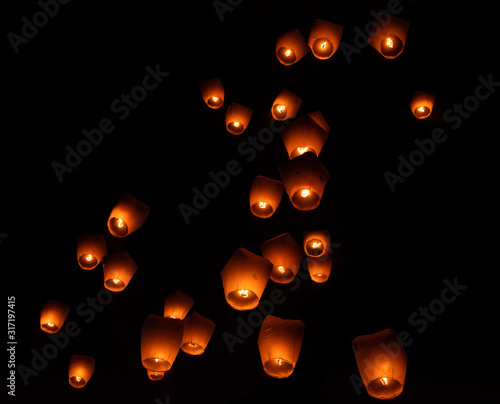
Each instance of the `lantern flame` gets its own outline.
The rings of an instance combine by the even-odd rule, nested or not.
[[[259,202],[259,208],[263,208],[262,209],[266,208],[268,204],[266,203],[268,202]]]
[[[300,155],[301,155],[308,151],[309,147],[307,146],[303,147],[298,147],[297,150]]]
[[[77,382],[80,382],[81,381],[81,377],[80,376],[76,376],[75,378]]]
[[[320,48],[321,50],[325,50],[327,45],[327,42],[325,41],[320,45]]]
[[[421,106],[416,109],[420,112],[424,112],[424,108],[425,107]]]
[[[395,47],[394,46],[394,43],[392,39],[389,37],[387,37],[386,40],[386,45],[391,48]]]
[[[302,189],[300,195],[301,197],[305,198],[309,196],[310,195],[310,191],[307,189]]]
[[[234,121],[236,122],[233,122],[233,126],[235,127],[239,127],[240,123],[238,121]]]
[[[117,284],[121,281],[119,279],[115,278],[114,280],[113,278],[113,282],[116,284]]]
[[[86,261],[91,261],[93,256],[91,255],[93,254],[87,254],[86,258],[85,256]]]
[[[284,267],[280,265],[280,266],[277,267],[278,271],[283,274],[284,272],[285,274],[285,270]]]
[[[312,242],[312,248],[318,248],[320,247],[322,243],[320,242]]]
[[[388,378],[384,377],[380,379],[382,384],[383,385],[387,386],[388,384]]]
[[[125,225],[124,224],[123,218],[122,220],[121,218],[117,220],[117,225],[120,229],[121,228]]]
[[[276,108],[279,113],[280,113],[284,112],[286,108],[285,105],[278,105]]]
[[[47,326],[52,327],[56,324],[49,322],[48,321]]]
[[[219,101],[218,100],[218,97],[214,96],[213,98],[212,96],[212,100],[215,102]]]
[[[276,362],[278,365],[282,365],[282,359],[278,358],[277,360],[276,358]]]
[[[288,49],[284,52],[285,56],[289,57],[291,55],[291,51],[292,50]]]
[[[248,293],[249,291],[245,289],[240,289],[238,292],[241,297],[246,298],[248,297]]]

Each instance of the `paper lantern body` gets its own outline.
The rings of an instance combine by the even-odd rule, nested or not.
[[[410,102],[410,107],[412,112],[417,119],[423,119],[428,117],[431,114],[434,104],[436,96],[431,94],[421,91],[416,90]]]
[[[285,233],[281,235],[266,241],[262,243],[260,247],[264,258],[268,259],[273,265],[273,269],[269,278],[275,282],[285,284],[290,283],[296,275],[300,266],[304,256],[304,252],[290,234]]]
[[[155,371],[148,369],[146,369],[147,373],[149,379],[153,381],[158,381],[163,379],[165,372],[161,371]]]
[[[143,225],[149,214],[150,210],[148,206],[138,200],[130,194],[124,194],[113,208],[108,219],[108,229],[112,235],[119,238],[123,238],[139,229]]]
[[[314,120],[328,135],[331,131],[331,130],[326,120],[323,115],[320,111],[318,111],[311,113],[307,114],[307,116]]]
[[[275,120],[282,121],[282,120],[294,118],[297,114],[303,100],[298,96],[286,89],[283,89],[278,95],[274,101],[271,110],[272,115]]]
[[[183,322],[177,319],[168,318],[155,315],[151,315],[146,318],[143,326],[141,336],[141,359],[143,367],[154,372],[164,372],[169,370],[174,362],[181,346],[183,335]]]
[[[300,353],[305,327],[303,323],[299,320],[289,320],[269,315],[264,319],[259,333],[258,344],[262,363],[264,370],[269,376],[277,378],[285,378],[291,375],[296,365]]]
[[[260,218],[268,218],[272,216],[280,203],[282,196],[284,187],[281,181],[275,180],[263,176],[257,175],[252,184],[249,197],[250,209],[252,214]]]
[[[406,43],[406,41],[409,24],[408,22],[400,18],[391,15],[389,23],[385,25],[381,24],[372,24],[371,31],[368,40],[369,44],[386,58],[389,59],[393,59],[399,56],[402,52]],[[389,18],[385,15],[380,17],[382,20]]]
[[[199,84],[200,93],[203,99],[207,106],[213,109],[218,109],[223,105],[224,101],[224,94],[225,96],[224,88],[220,79],[218,78],[214,78],[205,81]]]
[[[279,166],[279,171],[286,191],[293,206],[298,210],[307,211],[315,209],[319,206],[326,184],[329,178],[329,173],[316,156],[312,152],[307,152],[284,163]]]
[[[320,257],[327,254],[331,253],[330,239],[329,230],[315,230],[313,231],[308,231],[304,232],[303,241],[303,247],[306,254],[311,257]]]
[[[79,266],[83,269],[88,270],[94,269],[101,261],[104,256],[107,255],[107,248],[104,237],[103,235],[86,235],[77,237],[77,258]]]
[[[390,329],[387,329],[374,334],[359,336],[352,342],[355,357],[360,375],[369,395],[379,399],[391,399],[398,396],[402,393],[405,381],[407,360],[407,355],[405,350],[394,331]]]
[[[103,263],[104,285],[107,289],[115,292],[119,292],[126,288],[138,268],[136,264],[126,251],[119,252],[110,254],[103,257]]]
[[[270,261],[251,252],[243,248],[239,248],[232,256],[221,271],[221,274],[226,300],[230,306],[237,310],[250,310],[257,306],[267,284],[273,266]]]
[[[67,305],[51,299],[44,305],[41,311],[40,318],[40,326],[42,330],[50,334],[56,333],[60,330],[64,323],[70,311],[70,307]]]
[[[317,283],[323,283],[327,281],[330,275],[332,267],[332,257],[329,253],[318,258],[312,257],[307,257],[307,264],[309,273],[312,280]]]
[[[298,29],[294,29],[281,35],[277,38],[275,51],[277,58],[282,64],[288,66],[294,64],[305,56],[309,52],[309,48],[304,38]]]
[[[231,104],[226,112],[225,117],[226,127],[229,132],[234,135],[239,135],[243,133],[249,124],[253,113],[253,110],[247,107],[237,103],[233,102]]]
[[[200,355],[204,352],[209,342],[215,327],[215,323],[211,320],[203,316],[196,312],[193,312],[183,321],[184,325],[183,339],[181,349],[186,353],[192,355]]]
[[[301,155],[307,152],[311,152],[318,156],[322,148],[329,136],[327,132],[308,115],[305,115],[298,118],[292,123],[288,125],[285,129],[280,132],[283,142],[291,159]]]
[[[309,35],[308,44],[314,56],[320,60],[324,60],[329,58],[338,50],[341,40],[343,27],[334,23],[328,21],[316,19],[313,24]]]
[[[72,355],[70,359],[69,368],[69,383],[72,387],[79,388],[83,388],[88,382],[92,376],[94,372],[95,368],[95,361],[94,357],[85,355]]]
[[[186,316],[194,303],[194,299],[181,291],[178,290],[166,296],[164,300],[164,317],[166,317],[183,320]]]

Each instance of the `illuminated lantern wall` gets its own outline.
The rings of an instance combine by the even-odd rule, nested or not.
[[[431,114],[434,104],[436,96],[431,94],[421,91],[416,90],[410,102],[410,106],[411,110],[415,117],[419,119],[423,119],[427,117]]]
[[[127,252],[123,251],[107,255],[103,259],[103,264],[104,284],[107,289],[115,292],[119,292],[126,288],[138,268],[136,264]]]
[[[304,254],[301,248],[289,233],[285,233],[281,235],[266,241],[260,246],[264,258],[265,258],[272,262],[273,268],[270,277],[274,282],[285,284],[290,283],[296,275],[303,259]]]
[[[41,311],[40,318],[40,326],[42,330],[48,333],[53,334],[59,331],[64,323],[70,311],[70,307],[67,305],[51,299],[44,305]]]
[[[338,50],[341,40],[343,27],[334,23],[328,21],[316,19],[313,24],[309,35],[308,44],[314,56],[320,60],[324,60],[329,58]]]
[[[214,109],[218,109],[223,105],[224,101],[224,94],[225,96],[224,88],[220,79],[218,78],[212,78],[214,79],[207,80],[199,84],[200,93],[204,101],[210,108]]]
[[[306,254],[311,257],[319,257],[326,254],[330,253],[330,236],[328,230],[316,230],[312,231],[308,231],[304,232],[303,241],[303,247]]]
[[[403,51],[406,41],[409,24],[408,22],[392,15],[389,17],[386,15],[379,14],[380,20],[390,19],[389,23],[385,25],[376,23],[372,25],[370,35],[367,42],[387,59],[393,59],[399,56]]]
[[[94,372],[95,366],[95,361],[94,357],[85,355],[72,355],[70,359],[69,368],[69,383],[72,387],[79,388],[83,388],[88,382],[92,376]]]
[[[260,218],[268,218],[272,216],[280,203],[284,188],[282,183],[283,182],[258,175],[255,178],[252,184],[249,197],[250,209],[254,215]]]
[[[391,399],[398,396],[402,393],[405,381],[407,361],[407,355],[405,350],[394,331],[390,329],[387,329],[374,334],[359,336],[352,342],[355,357],[360,375],[369,395],[379,399]]]
[[[258,338],[258,344],[263,367],[266,374],[272,377],[279,378],[285,378],[291,375],[297,363],[301,348],[305,326],[300,320],[289,320],[269,315],[264,320]]]
[[[273,265],[270,261],[251,252],[243,248],[239,248],[232,256],[221,271],[221,274],[226,300],[230,306],[237,310],[249,310],[257,307],[269,279]]]
[[[280,132],[283,142],[291,159],[301,155],[307,152],[311,152],[318,156],[325,143],[329,136],[327,132],[308,115],[305,115],[298,118],[292,123],[288,125],[285,129]]]
[[[181,291],[178,290],[166,296],[164,300],[164,317],[166,317],[183,320],[190,310],[194,303],[194,299]]]
[[[78,263],[80,267],[86,270],[90,270],[95,268],[100,262],[105,255],[107,255],[107,248],[104,237],[103,235],[85,235],[77,237],[77,257]]]
[[[144,223],[148,216],[150,211],[149,207],[129,194],[124,194],[119,200],[112,210],[108,220],[108,228],[111,234],[116,237],[123,238],[139,229]]]
[[[278,95],[274,101],[271,110],[272,115],[275,120],[282,121],[282,120],[294,118],[297,114],[303,100],[298,96],[286,89],[283,89]]]
[[[215,323],[209,319],[196,312],[192,312],[183,322],[184,326],[183,338],[181,348],[186,353],[192,355],[198,355],[203,354],[209,342],[215,328]]]
[[[159,371],[155,371],[148,369],[146,369],[147,373],[149,379],[153,381],[158,381],[163,379],[165,372]]]
[[[313,281],[317,283],[323,283],[327,281],[330,275],[332,267],[332,257],[329,253],[318,258],[312,257],[307,257],[307,265],[310,276]]]
[[[225,117],[226,127],[229,132],[234,135],[239,135],[243,133],[249,124],[253,113],[253,110],[247,107],[237,103],[232,102],[226,113]]]
[[[278,37],[276,43],[276,54],[277,58],[282,64],[287,66],[291,65],[295,63],[301,59],[309,52],[309,48],[304,38],[298,29],[294,29],[287,32]]]

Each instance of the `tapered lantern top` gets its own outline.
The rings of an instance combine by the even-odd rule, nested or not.
[[[406,41],[409,24],[408,22],[400,18],[384,13],[379,13],[377,18],[380,22],[386,20],[386,24],[372,24],[371,31],[367,42],[387,59],[393,59],[399,56],[403,51]]]
[[[119,292],[125,289],[135,273],[138,269],[136,264],[127,252],[123,251],[106,255],[103,259],[103,264],[104,284],[107,289],[115,292]]]
[[[112,210],[108,220],[108,228],[111,234],[116,237],[123,238],[139,229],[144,223],[148,216],[150,211],[149,207],[129,194],[124,194],[117,203]]]
[[[199,87],[201,95],[203,99],[208,106],[213,109],[218,109],[223,105],[224,101],[224,88],[220,79],[218,78],[213,78],[200,83]]]
[[[194,303],[194,299],[181,291],[178,290],[166,296],[164,300],[164,317],[183,320],[186,316]]]
[[[283,182],[258,175],[254,180],[251,187],[249,199],[251,213],[260,218],[268,218],[272,216],[280,203],[284,189],[282,183]]]
[[[278,37],[276,43],[276,55],[278,59],[282,64],[287,66],[291,65],[295,63],[301,59],[309,52],[309,48],[304,38],[298,29],[294,29],[287,32]]]
[[[215,328],[215,323],[209,319],[196,312],[192,312],[184,321],[184,329],[181,349],[186,353],[192,355],[198,355],[203,354]]]
[[[104,237],[103,235],[85,235],[77,237],[77,257],[78,263],[80,267],[86,270],[90,270],[96,267],[101,261],[104,256],[107,255],[107,248]]]
[[[94,357],[85,355],[72,355],[70,359],[69,370],[69,383],[72,387],[79,388],[83,388],[88,382],[92,376],[94,372],[95,366],[95,361]]]
[[[313,24],[309,35],[308,44],[311,49],[314,56],[320,60],[324,60],[329,58],[338,50],[341,40],[343,27],[334,23],[328,21],[316,19]]]
[[[41,311],[40,318],[40,326],[42,330],[48,333],[52,334],[56,333],[60,330],[64,323],[68,315],[70,310],[69,306],[65,304],[51,299],[44,305]]]
[[[302,99],[298,96],[286,89],[283,89],[278,95],[274,101],[271,111],[272,115],[274,119],[280,121],[293,118],[296,116],[302,102]]]
[[[299,245],[290,234],[284,233],[261,244],[261,249],[263,256],[273,263],[273,269],[269,278],[275,282],[285,284],[290,283],[296,275],[304,257],[304,253]]]
[[[237,103],[233,102],[231,104],[226,112],[225,118],[226,124],[226,128],[231,134],[235,135],[239,135],[243,133],[249,124],[253,113],[253,110],[247,107]]]
[[[420,91],[416,90],[410,102],[410,107],[412,112],[417,119],[423,119],[428,117],[431,113],[434,105],[435,99],[435,95]]]
[[[329,136],[327,132],[309,115],[305,115],[298,118],[292,123],[288,125],[285,129],[280,132],[283,142],[291,159],[301,155],[307,152],[310,152],[318,156],[325,143]]]

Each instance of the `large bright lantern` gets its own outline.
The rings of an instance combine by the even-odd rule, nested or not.
[[[308,44],[314,56],[320,60],[324,60],[329,58],[338,50],[341,40],[343,27],[334,23],[328,21],[316,19],[313,24],[309,35]]]
[[[294,29],[283,34],[277,38],[275,50],[277,58],[282,64],[288,66],[294,64],[305,56],[309,52],[309,48],[304,38],[298,29]]]
[[[379,13],[378,18],[379,20],[390,19],[386,25],[375,23],[372,26],[368,41],[370,45],[387,59],[393,59],[399,56],[403,51],[406,41],[409,24],[407,21],[392,15],[388,16],[387,14]]]
[[[127,252],[123,251],[106,255],[103,259],[103,264],[104,284],[105,288],[114,292],[119,292],[125,289],[137,270],[139,269],[136,264]]]
[[[310,152],[318,156],[325,143],[329,136],[328,132],[309,115],[303,115],[287,126],[284,130],[280,132],[283,142],[291,159],[301,155],[307,152]]]
[[[421,91],[416,90],[410,102],[410,107],[412,112],[417,119],[423,119],[428,117],[432,112],[435,100],[435,95]]]
[[[79,388],[83,388],[88,382],[92,376],[94,372],[95,366],[95,361],[94,357],[85,355],[72,355],[70,359],[69,370],[69,383],[72,387]]]
[[[250,209],[252,214],[260,218],[268,218],[272,216],[280,203],[284,188],[282,183],[283,182],[258,175],[255,178],[252,184],[249,197]]]
[[[107,255],[107,248],[104,237],[103,235],[86,235],[77,237],[77,258],[79,266],[83,269],[88,270],[94,269],[101,261],[104,256]]]
[[[274,101],[271,110],[272,115],[275,120],[282,121],[282,120],[294,118],[297,114],[303,100],[298,96],[286,89],[283,89],[278,95]]]
[[[226,128],[228,132],[234,135],[241,135],[245,130],[249,124],[253,113],[253,110],[247,107],[237,103],[233,102],[229,107],[225,115]]]
[[[70,310],[70,307],[67,305],[51,299],[44,305],[41,311],[40,318],[40,326],[42,330],[48,333],[53,334],[58,332],[61,328],[65,321]]]
[[[289,233],[284,233],[261,244],[261,250],[264,258],[266,258],[273,263],[273,269],[269,278],[275,282],[285,284],[290,283],[296,275],[304,257],[304,252],[298,244]]]

